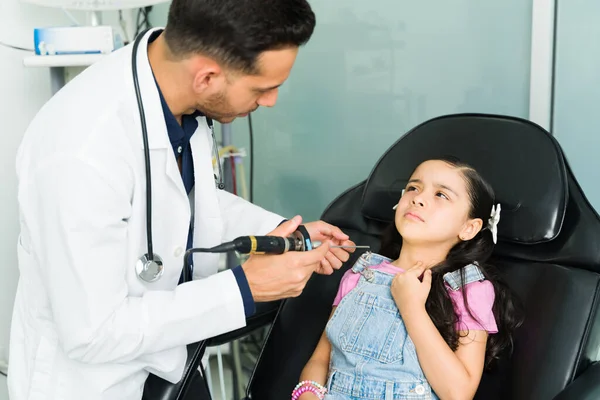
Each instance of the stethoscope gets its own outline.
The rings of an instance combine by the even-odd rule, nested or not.
[[[164,270],[163,261],[161,257],[153,251],[152,230],[152,199],[151,176],[150,151],[149,150],[147,128],[143,102],[141,95],[137,70],[137,53],[139,45],[147,31],[138,35],[134,43],[132,51],[132,72],[133,80],[140,117],[145,160],[146,190],[146,219],[147,241],[147,253],[141,256],[136,263],[135,269],[138,276],[141,280],[148,282],[154,282],[162,277]],[[215,153],[219,176],[215,178],[216,186],[222,190],[225,186],[222,179],[222,169],[218,150],[215,138],[213,123],[212,119],[206,117],[207,123],[211,132],[213,143],[213,152]]]

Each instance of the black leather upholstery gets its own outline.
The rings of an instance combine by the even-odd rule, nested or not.
[[[340,195],[323,214],[322,219],[339,226],[358,244],[369,244],[375,252],[379,247],[379,236],[393,216],[392,209],[408,176],[420,161],[436,156],[452,154],[472,164],[493,185],[502,208],[498,242],[492,260],[500,269],[508,283],[520,298],[525,308],[525,323],[516,334],[514,355],[489,374],[485,372],[476,399],[550,400],[582,400],[600,397],[600,367],[593,362],[600,360],[600,317],[598,313],[600,277],[600,219],[584,196],[556,140],[541,128],[525,120],[492,115],[462,114],[436,118],[417,127],[397,141],[378,162],[368,179]],[[279,400],[288,398],[325,327],[341,277],[361,253],[356,253],[342,269],[331,276],[313,275],[301,297],[285,301],[275,321],[251,380],[247,396],[254,400]]]
[[[438,118],[425,123],[409,132],[378,161],[369,178],[362,198],[362,214],[367,218],[389,221],[393,214],[390,210],[395,205],[415,166],[425,160],[449,154],[468,161],[488,180],[502,201],[502,223],[499,227],[499,235],[514,243],[536,243],[550,241],[557,236],[563,223],[568,195],[565,164],[555,161],[561,159],[560,150],[544,130],[534,125],[524,124],[517,120],[502,118]]]
[[[600,399],[600,387],[597,382],[600,382],[600,363],[596,362],[591,366],[576,380],[570,385],[558,396],[553,400],[569,400],[573,399],[582,400],[595,400]]]

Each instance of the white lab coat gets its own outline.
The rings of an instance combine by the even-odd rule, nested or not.
[[[11,400],[139,400],[149,371],[174,383],[180,380],[187,355],[185,345],[245,326],[245,316],[241,294],[232,271],[217,273],[219,255],[199,254],[194,257],[194,281],[178,286],[191,216],[194,207],[194,247],[209,247],[242,235],[268,233],[284,219],[215,187],[212,165],[212,139],[204,118],[199,118],[199,127],[191,139],[195,173],[195,207],[190,206],[167,133],[159,97],[147,56],[147,36],[139,48],[137,58],[140,83],[147,121],[152,173],[154,250],[164,261],[165,273],[158,282],[148,283],[139,280],[134,268],[138,258],[146,252],[145,179],[142,136],[131,71],[131,45],[88,68],[53,97],[42,109],[30,125],[17,155],[18,190],[21,230],[18,246],[20,275],[12,324],[8,381]]]

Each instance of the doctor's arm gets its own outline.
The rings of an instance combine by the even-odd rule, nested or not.
[[[128,221],[132,214],[130,194],[114,184],[127,178],[119,179],[74,156],[64,156],[49,163],[34,172],[29,182],[23,182],[29,200],[26,220],[41,267],[40,273],[46,287],[61,345],[70,358],[86,363],[126,362],[145,355],[188,344],[245,326],[245,320],[241,297],[233,274],[228,272],[178,286],[173,290],[153,290],[137,295],[130,292],[135,289],[127,284],[126,276],[133,272],[131,249],[128,245],[130,235]]]
[[[219,203],[224,223],[224,241],[230,241],[240,236],[251,235],[266,235],[282,222],[285,218],[268,211],[245,200],[224,190],[218,190]],[[312,240],[324,241],[331,240],[334,244],[350,246],[355,244],[338,228],[322,221],[304,223]],[[348,260],[350,252],[355,250],[337,249],[331,249],[321,263],[321,267],[315,272],[330,275],[334,269],[339,269],[343,263]]]
[[[285,218],[274,213],[268,211],[224,190],[217,190],[220,209],[224,225],[224,241],[230,241],[240,236],[253,235],[265,235],[275,229]]]
[[[134,279],[128,284],[127,276],[134,274],[134,265],[139,255],[128,244],[132,232],[128,225],[133,213],[128,187],[132,187],[133,176],[125,176],[128,169],[113,166],[117,161],[109,163],[84,160],[72,155],[63,155],[39,167],[21,184],[20,193],[29,199],[24,212],[40,268],[61,346],[69,358],[88,364],[126,362],[192,343],[243,327],[245,323],[243,302],[234,274],[228,271],[177,286],[173,289],[144,291],[142,283],[136,288]],[[325,245],[322,249],[294,255],[268,256],[253,256],[245,265],[251,276],[261,278],[252,290],[259,299],[278,299],[298,294],[328,249]]]

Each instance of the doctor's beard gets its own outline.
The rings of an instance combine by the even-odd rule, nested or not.
[[[210,96],[203,104],[197,104],[196,108],[208,117],[221,123],[229,123],[239,117],[244,117],[258,108],[258,105],[252,109],[240,112],[236,112],[229,102],[225,91],[223,91]]]

